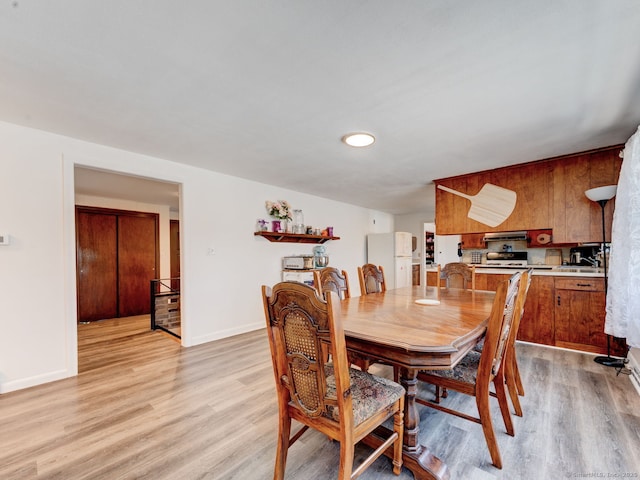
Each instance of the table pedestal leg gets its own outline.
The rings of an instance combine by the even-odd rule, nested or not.
[[[413,472],[415,480],[449,480],[450,474],[447,466],[443,461],[436,457],[424,446],[418,443],[419,423],[418,409],[415,400],[417,389],[417,370],[402,368],[400,381],[406,390],[404,418],[403,457],[403,466]],[[371,447],[376,448],[383,443],[383,438],[388,438],[389,432],[384,427],[380,427],[380,433],[364,438],[363,442]],[[390,447],[384,454],[393,459],[393,448]]]

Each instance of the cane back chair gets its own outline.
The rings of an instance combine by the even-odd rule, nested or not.
[[[271,288],[263,285],[262,293],[277,392],[279,415],[279,432],[274,473],[274,480],[283,480],[288,450],[310,426],[340,443],[339,480],[355,479],[380,455],[393,445],[393,470],[396,475],[401,472],[403,427],[404,388],[395,382],[354,369],[349,369],[344,332],[339,313],[339,300],[335,292],[328,291],[324,301],[311,286],[296,282],[282,282]],[[354,445],[391,417],[393,417],[393,430],[384,443],[354,470]],[[321,345],[329,345],[333,363],[327,363]],[[299,421],[303,426],[291,437],[291,420]]]
[[[470,288],[475,291],[476,287],[475,266],[470,266],[465,263],[453,262],[455,263],[448,263],[442,268],[438,264],[438,281],[437,285],[439,289],[444,281],[447,288],[454,287],[460,287],[466,289]]]
[[[341,271],[333,267],[327,267],[320,270],[314,270],[314,285],[321,295],[328,291],[335,291],[341,299],[350,298],[351,296],[347,271],[343,270]]]
[[[358,268],[358,273],[361,295],[365,295],[373,293],[382,293],[386,291],[386,284],[383,266],[378,266],[368,263]]]

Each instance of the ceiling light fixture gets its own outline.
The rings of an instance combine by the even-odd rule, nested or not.
[[[354,133],[348,134],[342,137],[342,141],[346,144],[353,147],[365,147],[370,145],[375,142],[375,137],[368,133],[364,133],[360,132],[358,133]]]

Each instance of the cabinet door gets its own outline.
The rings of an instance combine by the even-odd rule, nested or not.
[[[531,282],[526,301],[523,315],[517,335],[518,340],[548,345],[555,345],[554,322],[554,277],[548,276],[537,276],[535,275],[531,277]]]
[[[512,276],[509,274],[486,274],[486,286],[485,290],[492,291],[496,291],[499,284],[503,281],[510,278]],[[476,289],[477,287],[477,279],[476,281]],[[476,277],[478,276],[476,273]]]
[[[606,337],[603,331],[604,303],[604,293],[567,290],[556,290],[556,346],[575,348],[596,353],[606,353]]]
[[[561,347],[577,349],[602,354],[607,354],[607,336],[604,332],[604,326],[606,299],[604,289],[604,280],[600,278],[566,278],[556,278],[555,287],[555,303],[556,345]],[[613,355],[624,356],[626,349],[625,340],[611,337],[611,350]]]
[[[578,155],[554,163],[553,178],[554,205],[553,218],[553,242],[559,243],[602,242],[602,212],[600,206],[586,197],[584,192],[591,188],[617,183],[622,160],[619,157],[620,147],[606,150]],[[610,241],[610,230],[615,202],[615,198],[607,203],[605,210],[606,239]]]
[[[420,285],[420,265],[412,265],[412,285]]]
[[[484,233],[480,233],[476,234],[465,234],[461,235],[462,249],[486,249],[486,243],[483,239],[484,237]]]

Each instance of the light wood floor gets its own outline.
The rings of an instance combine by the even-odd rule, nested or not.
[[[0,479],[226,479],[247,480],[271,478],[277,431],[277,412],[268,344],[264,330],[186,349],[166,333],[148,331],[148,317],[134,317],[79,326],[79,362],[81,373],[76,377],[0,396]],[[518,354],[527,392],[523,399],[524,417],[515,419],[516,437],[507,437],[496,407],[494,416],[505,467],[500,471],[492,467],[480,426],[421,406],[421,440],[450,465],[451,479],[546,479],[628,475],[636,479],[640,471],[638,452],[640,444],[640,399],[627,377],[594,363],[589,355],[520,344]],[[338,445],[310,430],[290,451],[287,469],[287,479],[336,479]],[[400,477],[393,476],[388,459],[378,459],[361,479],[412,479],[412,474],[404,468]],[[474,400],[451,392],[448,401],[474,412]],[[377,365],[377,373],[390,374],[386,367]],[[357,448],[361,458],[367,447]]]

